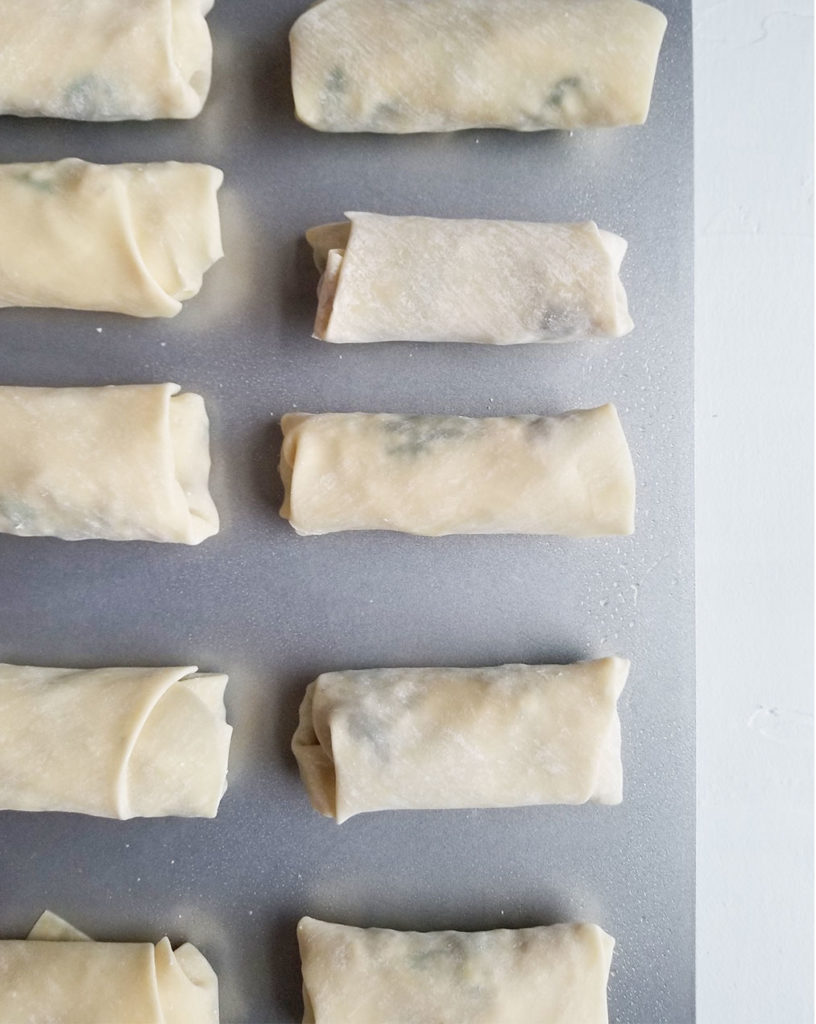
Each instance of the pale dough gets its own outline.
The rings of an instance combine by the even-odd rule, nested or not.
[[[209,493],[209,424],[202,397],[180,391],[178,384],[159,384],[77,388],[0,387],[0,532],[23,536],[54,536],[70,539],[146,540],[196,544],[218,532],[218,515]]]
[[[477,419],[455,416],[413,416],[363,413],[287,414],[282,418],[283,441],[280,470],[286,492],[281,513],[302,536],[339,531],[383,529],[432,536],[456,533],[509,533],[590,536],[631,533],[634,528],[635,481],[630,452],[614,405],[549,417],[525,416]]]
[[[552,224],[481,220],[456,220],[350,212],[349,223],[323,225],[306,233],[322,275],[314,336],[330,342],[423,341],[452,341],[494,344],[567,341],[585,338],[618,338],[633,328],[619,271],[628,243],[592,223]]]
[[[224,702],[226,675],[198,673],[195,666],[172,668],[108,668],[84,670],[0,664],[0,809],[24,811],[65,811],[122,819],[159,816],[214,817],[225,789],[231,728],[226,722]]]
[[[157,943],[96,942],[46,910],[25,940],[0,940],[0,1020],[5,1024],[219,1024],[218,980],[210,964],[196,947],[187,942],[174,951],[166,936]]]
[[[182,309],[182,301],[199,294],[205,272],[223,255],[217,196],[223,177],[221,170],[205,165],[173,162],[145,164],[98,165],[71,158],[52,163],[0,164],[0,306],[51,307],[115,312],[141,317],[173,317]]]
[[[210,87],[212,64],[212,43],[205,18],[214,0],[21,0],[0,0],[0,113],[96,121],[194,117],[201,111]]]
[[[594,924],[580,924],[480,932],[406,932],[332,924],[305,917],[299,922],[298,933],[303,975],[304,1011],[303,1024],[547,1024],[608,1024],[606,989],[615,940]]]
[[[637,0],[321,0],[301,15],[291,31],[292,79],[297,117],[315,129],[338,132],[436,132],[484,126],[526,131],[644,123],[648,113],[659,51],[667,23],[662,12]]]
[[[307,688],[292,746],[306,790],[315,809],[342,822],[361,812],[392,809],[434,809],[596,803],[615,804],[622,800],[621,736],[616,703],[627,678],[629,663],[617,657],[568,665],[505,665],[491,669],[415,668],[336,672],[322,675]]]

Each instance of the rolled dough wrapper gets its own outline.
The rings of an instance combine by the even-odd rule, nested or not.
[[[615,338],[627,334],[633,326],[619,272],[628,244],[619,236],[598,229],[594,223],[550,224],[480,220],[450,220],[421,217],[395,217],[365,213],[347,213],[350,223],[325,225],[307,232],[321,276],[314,336],[330,342],[423,341],[454,341],[493,344],[570,341],[581,338]]]
[[[580,924],[478,932],[404,932],[382,929],[363,929],[304,918],[298,924],[305,1010],[302,1024],[417,1024],[432,1021],[441,1024],[608,1024],[606,989],[615,940],[594,924]]]
[[[223,696],[228,676],[198,673],[195,666],[172,668],[107,668],[87,670],[0,665],[0,808],[7,810],[76,812],[119,819],[168,816],[214,817],[225,789],[231,728],[226,722]]]
[[[658,55],[667,23],[662,12],[636,0],[321,0],[300,17],[291,31],[292,77],[297,117],[319,131],[400,133],[449,131],[484,126],[525,131],[642,124],[648,115]]]
[[[217,976],[198,948],[187,942],[174,951],[166,937],[155,943],[96,942],[46,910],[25,940],[0,940],[0,1018],[4,1024],[196,1024],[219,1024]]]
[[[204,274],[222,255],[217,193],[223,179],[222,171],[206,165],[172,162],[148,164],[97,165],[73,158],[50,163],[0,165],[0,306],[47,307],[116,312],[141,317],[173,317],[181,310],[183,301],[199,293]]]
[[[285,493],[281,514],[303,536],[350,530],[389,530],[424,535],[508,533],[590,536],[632,533],[634,526],[634,471],[626,440],[614,405],[549,417],[525,416],[477,419],[455,416],[413,416],[363,413],[287,414],[282,418],[283,442],[280,467]]]
[[[306,790],[315,809],[342,822],[361,812],[394,809],[437,809],[595,803],[614,804],[622,802],[621,738],[616,702],[628,678],[629,662],[618,657],[569,665],[507,665],[494,668],[388,669],[327,673],[308,686],[292,746]]]
[[[212,67],[212,43],[205,18],[214,0],[31,0],[0,0],[0,113],[93,121],[142,120],[161,118],[191,118],[200,113],[209,91]]]
[[[0,532],[23,536],[54,536],[69,539],[144,540],[196,544],[218,532],[218,514],[209,493],[209,424],[202,397],[180,391],[178,384],[167,384],[58,389],[26,387],[0,387]]]

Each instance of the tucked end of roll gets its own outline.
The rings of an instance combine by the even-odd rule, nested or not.
[[[279,473],[284,489],[284,497],[279,513],[281,517],[288,520],[297,533],[302,536],[309,535],[309,531],[301,529],[294,520],[293,505],[293,487],[295,463],[299,441],[299,426],[310,418],[310,413],[288,413],[281,418],[281,425],[283,440],[279,464]]]
[[[229,749],[232,731],[226,720],[224,693],[228,679],[227,675],[198,673],[194,667],[156,670],[157,681],[140,716],[135,722],[128,754],[122,766],[123,817],[150,817],[174,815],[188,817],[214,817],[226,788]]]
[[[626,536],[634,533],[636,488],[635,471],[628,443],[616,408],[611,402],[593,410],[586,411],[587,419],[586,451],[589,461],[582,465],[582,472],[588,488],[593,495],[593,507],[598,510],[594,527],[587,535],[598,536]],[[604,438],[603,446],[596,443],[599,436]]]
[[[132,175],[128,190],[135,230],[134,244],[145,276],[156,292],[162,294],[164,308],[160,311],[158,298],[153,309],[148,304],[125,311],[132,315],[175,317],[182,308],[182,303],[197,295],[201,289],[205,273],[224,256],[217,194],[223,182],[223,171],[210,165],[169,162],[160,164],[126,165],[124,169]]]
[[[579,924],[560,926],[569,929],[573,934],[575,943],[586,951],[588,969],[585,974],[585,984],[594,990],[594,1005],[600,1008],[601,1016],[598,1020],[598,1024],[607,1024],[608,1019],[607,1002],[607,992],[613,954],[616,940],[597,925],[590,923]]]
[[[289,41],[291,60],[291,84],[294,103],[294,112],[297,120],[315,130],[331,130],[330,126],[324,127],[319,97],[314,88],[314,74],[311,66],[309,38],[311,32],[309,16],[313,7],[319,6],[319,1],[303,12],[294,23],[289,33]]]
[[[169,44],[172,62],[177,72],[176,91],[167,99],[167,110],[163,116],[179,119],[189,119],[197,116],[201,111],[209,93],[212,75],[212,42],[206,17],[213,5],[213,0],[171,0],[172,18]]]
[[[303,974],[302,995],[304,1007],[304,1013],[302,1019],[302,1024],[316,1024],[315,1012],[306,978],[305,967],[307,959],[310,955],[310,940],[313,929],[323,923],[306,916],[299,920],[296,931]]]
[[[344,250],[332,249],[327,254],[326,266],[320,279],[318,287],[318,306],[313,333],[313,337],[318,340],[329,341],[329,327],[343,262]]]
[[[351,224],[348,220],[321,225],[307,230],[305,237],[313,252],[313,256],[316,267],[322,273],[326,268],[329,251],[334,250],[343,250],[347,246],[351,230]]]
[[[282,417],[281,424],[283,439],[279,462],[279,474],[284,490],[283,500],[279,512],[280,517],[291,521],[291,493],[296,443],[294,438],[290,438],[289,433],[292,426],[292,420],[297,418],[297,414],[287,414]]]
[[[659,54],[668,23],[666,16],[658,9],[638,0],[631,3],[632,13],[631,27],[628,34],[630,39],[638,43],[637,53],[633,55],[630,66],[632,78],[629,93],[630,106],[624,124],[641,125],[646,122],[650,108]]]
[[[624,258],[628,249],[628,242],[620,236],[608,231],[599,229],[599,235],[603,246],[609,257],[612,270],[612,289],[613,295],[609,306],[613,312],[613,322],[609,336],[615,338],[623,337],[633,330],[634,324],[629,312],[627,295],[619,275]]]
[[[299,722],[291,743],[291,748],[297,762],[301,778],[313,808],[326,817],[336,818],[337,813],[335,765],[331,753],[331,743],[322,744],[316,732],[313,713],[314,695],[317,682],[315,681],[308,686],[299,710]]]
[[[329,327],[346,247],[349,241],[352,224],[347,221],[327,224],[310,229],[306,233],[306,239],[312,248],[315,264],[321,275],[318,284],[318,306],[312,336],[319,340],[330,341]]]
[[[203,398],[195,393],[177,393],[170,398],[169,425],[176,480],[182,494],[187,511],[185,534],[181,542],[196,545],[218,533],[220,525],[219,515],[209,490],[209,479],[211,464],[209,445],[209,422]]]
[[[164,937],[155,947],[155,963],[157,994],[162,1013],[162,1020],[169,1024],[219,1024],[218,981],[214,970],[200,951],[193,944],[185,943],[174,952],[168,939]]]
[[[605,699],[610,702],[613,710],[610,715],[608,730],[599,749],[595,787],[590,799],[594,804],[617,805],[623,801],[623,772],[621,754],[621,725],[617,707],[617,701],[625,686],[630,668],[630,662],[624,658],[613,656],[591,663],[597,676],[599,691],[599,699]]]

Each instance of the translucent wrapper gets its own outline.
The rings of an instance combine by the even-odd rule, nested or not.
[[[281,419],[284,437],[280,466],[285,492],[281,513],[302,536],[348,530],[390,530],[432,536],[449,534],[509,533],[590,536],[632,533],[634,526],[635,476],[628,446],[614,405],[551,416],[522,416],[478,419],[455,416],[413,416],[363,413],[287,414]]]
[[[178,384],[125,385],[96,388],[68,388],[0,387],[0,532],[23,536],[55,536],[68,539],[144,540],[196,544],[218,532],[218,514],[209,493],[209,424],[203,400],[198,394],[181,393]]]
[[[325,673],[307,688],[292,745],[307,792],[315,809],[342,822],[359,812],[392,809],[433,809],[620,802],[622,797],[621,737],[616,703],[628,675],[629,663],[618,657],[569,665],[506,665],[494,668],[412,668]]]
[[[404,133],[494,127],[526,131],[644,123],[648,114],[658,56],[667,21],[661,12],[637,0],[322,0],[303,13],[291,30],[292,78],[297,117],[312,127],[323,131]]]
[[[24,940],[0,940],[0,1018],[4,1024],[196,1024],[219,1024],[218,980],[210,964],[196,947],[186,942],[174,951],[166,936],[157,943],[96,942],[47,910]]]
[[[303,973],[304,1024],[425,1024],[600,1024],[608,1023],[606,988],[615,940],[594,924],[581,924],[479,932],[404,932],[382,929],[364,929],[328,923],[305,917],[297,925]]]
[[[201,111],[210,87],[212,67],[212,42],[205,17],[214,4],[211,0],[27,0],[0,0],[0,37],[3,49],[0,64],[0,113],[94,121],[194,117]]]
[[[199,293],[205,272],[223,255],[217,197],[223,172],[207,165],[178,163],[99,165],[72,158],[50,163],[0,165],[0,218],[4,226],[0,241],[0,306],[65,308],[115,312],[141,317],[173,317],[181,310],[183,301]]]
[[[172,668],[108,668],[84,670],[0,664],[0,808],[22,811],[66,811],[122,819],[159,816],[214,817],[225,789],[231,728],[226,722],[224,705],[225,675],[198,673],[195,666]]]
[[[306,232],[321,273],[314,337],[331,342],[422,341],[454,341],[493,344],[568,341],[583,338],[617,338],[629,332],[633,326],[619,272],[628,245],[623,239],[590,223],[550,224],[481,220],[453,220],[422,217],[396,217],[367,213],[347,213],[350,223],[327,224]]]

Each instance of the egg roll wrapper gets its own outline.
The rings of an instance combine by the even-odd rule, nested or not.
[[[549,417],[529,416],[483,418],[356,413],[289,413],[282,418],[283,441],[280,468],[285,493],[281,513],[301,536],[348,530],[389,530],[429,536],[452,534],[559,534],[576,537],[630,534],[634,528],[635,478],[630,452],[614,405]]]
[[[0,664],[0,809],[24,811],[67,811],[119,819],[167,816],[214,817],[226,787],[231,728],[227,723],[224,702],[226,675],[198,673],[196,667],[71,669]]]
[[[440,1024],[608,1024],[606,985],[615,941],[595,924],[570,924],[476,932],[411,932],[372,928],[366,929],[328,923],[306,917],[298,923],[298,937],[303,971],[304,1024],[415,1024],[426,1021]]]
[[[200,395],[180,392],[178,384],[153,385],[120,385],[96,388],[0,387],[0,532],[22,536],[55,536],[70,540],[91,539],[140,540],[196,544],[218,532],[218,514],[209,492],[209,421]]]
[[[297,117],[313,128],[329,132],[443,132],[471,128],[501,128],[528,131],[642,124],[648,115],[659,52],[667,22],[661,11],[637,0],[323,0],[306,10],[291,30],[292,82]]]

